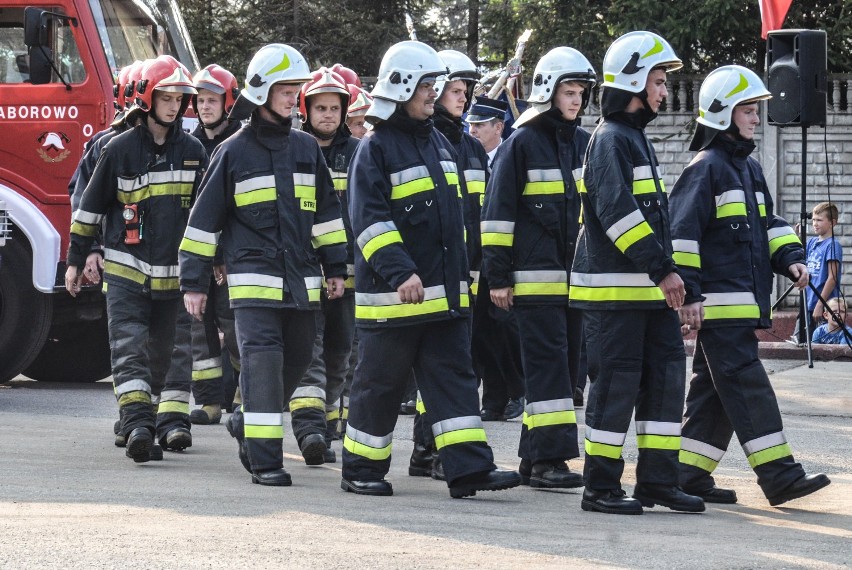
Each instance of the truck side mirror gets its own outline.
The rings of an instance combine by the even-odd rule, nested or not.
[[[26,45],[31,47],[48,45],[48,18],[45,17],[45,10],[34,7],[26,7],[24,13],[24,40]]]
[[[30,83],[34,85],[50,84],[52,74],[53,66],[52,62],[53,58],[53,51],[48,47],[40,45],[29,49],[29,75]]]

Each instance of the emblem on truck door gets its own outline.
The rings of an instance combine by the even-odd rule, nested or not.
[[[70,138],[64,133],[60,132],[45,132],[40,135],[37,140],[42,146],[36,150],[39,155],[45,162],[56,163],[63,161],[71,154],[71,150],[65,148],[65,145],[70,142]]]

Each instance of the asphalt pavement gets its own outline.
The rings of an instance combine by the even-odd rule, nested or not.
[[[0,388],[0,568],[441,568],[850,568],[852,560],[852,366],[847,362],[817,362],[812,371],[799,361],[767,361],[784,416],[785,430],[797,460],[810,472],[827,472],[833,484],[816,494],[773,509],[762,495],[740,447],[734,441],[716,473],[718,484],[737,490],[739,504],[710,506],[704,514],[681,514],[657,507],[636,518],[580,511],[581,490],[539,491],[525,487],[458,500],[450,499],[445,483],[406,475],[411,446],[411,416],[400,416],[395,435],[390,479],[394,486],[394,497],[362,497],[340,491],[340,464],[305,467],[288,424],[285,431],[285,466],[293,476],[292,488],[272,488],[253,485],[236,457],[236,446],[223,425],[193,427],[194,446],[182,453],[166,453],[164,461],[136,465],[113,445],[112,424],[118,412],[110,383],[52,385],[19,378]],[[517,420],[485,424],[499,467],[517,468],[516,445],[521,423]],[[637,453],[632,431],[625,447],[625,489],[632,490]],[[572,469],[582,469],[582,458],[569,462]],[[340,442],[333,443],[340,459]]]

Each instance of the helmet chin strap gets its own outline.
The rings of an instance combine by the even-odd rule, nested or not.
[[[223,112],[219,119],[210,123],[206,123],[202,121],[200,117],[198,119],[199,123],[204,129],[209,130],[213,130],[223,124],[227,119],[227,114]]]
[[[293,120],[289,117],[285,117],[273,110],[269,101],[268,100],[261,105],[275,118],[278,123],[284,124]]]

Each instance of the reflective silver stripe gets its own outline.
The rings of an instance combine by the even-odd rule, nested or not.
[[[644,166],[633,167],[633,174],[634,180],[642,180],[649,179],[653,178],[653,173],[652,169],[650,165],[644,165]]]
[[[192,370],[204,370],[219,367],[222,365],[221,357],[215,357],[196,361],[193,361]]]
[[[294,185],[301,186],[316,186],[316,175],[307,173],[293,173],[293,177]]]
[[[377,449],[382,449],[388,446],[392,443],[393,431],[385,436],[374,436],[354,428],[351,423],[347,423],[346,432],[346,437],[355,442]]]
[[[626,433],[620,433],[594,429],[587,426],[585,434],[585,439],[595,443],[601,443],[616,446],[623,446],[626,437]]]
[[[599,274],[581,273],[572,272],[570,277],[572,285],[584,287],[610,287],[614,286],[627,287],[647,287],[656,286],[647,274],[633,273],[603,273]]]
[[[179,182],[194,182],[196,172],[188,170],[171,171],[149,172],[131,179],[123,178],[119,177],[117,181],[118,189],[124,192],[132,192],[141,188],[151,185]]]
[[[358,237],[356,241],[359,247],[363,249],[370,240],[382,234],[394,231],[399,231],[393,221],[384,221],[382,222],[376,222],[365,229]]]
[[[479,181],[484,182],[486,177],[485,176],[485,171],[476,169],[471,170],[465,170],[463,174],[466,181]]]
[[[775,239],[782,236],[787,235],[796,235],[794,230],[788,226],[782,226],[784,227],[773,228],[768,230],[767,234],[769,240]]]
[[[465,416],[452,418],[432,424],[432,431],[434,436],[437,437],[445,433],[466,429],[482,429],[483,427],[480,416]]]
[[[314,386],[298,387],[292,394],[291,399],[302,398],[317,398],[325,400],[326,394],[324,389]]]
[[[700,254],[699,242],[692,240],[676,239],[672,240],[672,244],[674,251],[682,252],[687,253]]]
[[[757,304],[754,294],[750,292],[731,292],[729,293],[703,293],[706,299],[703,304],[706,306],[720,306]]]
[[[248,412],[244,411],[244,423],[248,425],[262,426],[283,426],[283,413],[270,413]]]
[[[528,182],[541,182],[562,181],[563,179],[561,169],[532,169],[527,171],[527,178]]]
[[[313,225],[312,230],[312,237],[316,237],[336,231],[341,231],[345,230],[342,218],[338,218],[333,220]]]
[[[189,403],[190,395],[190,391],[169,390],[161,392],[161,401],[173,401],[185,403]]]
[[[229,286],[258,286],[283,289],[283,277],[278,277],[253,273],[236,273],[227,275]]]
[[[217,245],[221,231],[214,233],[204,231],[187,225],[184,235],[185,237],[195,241],[212,245]]]
[[[475,283],[479,283],[480,277],[480,271],[470,271],[469,273],[473,282]]]
[[[446,173],[450,172],[457,173],[458,169],[457,164],[453,161],[441,161],[440,163],[443,171]]]
[[[717,462],[720,462],[726,451],[715,447],[703,442],[688,438],[682,436],[681,441],[681,449],[683,450],[702,455]]]
[[[681,423],[649,421],[636,421],[635,423],[637,435],[651,435],[674,436],[680,436],[681,432]]]
[[[350,276],[354,276],[355,272],[355,268],[354,264],[348,264],[346,265],[347,271],[347,275]]]
[[[760,205],[765,205],[765,197],[763,192],[755,192],[756,202]]]
[[[428,169],[425,165],[413,167],[398,172],[390,173],[390,181],[392,186],[397,186],[413,180],[430,177]]]
[[[460,294],[464,295],[465,294],[469,293],[469,286],[467,282],[468,281],[460,281]]]
[[[516,271],[512,273],[515,283],[567,283],[568,275],[567,271],[538,270],[536,271]]]
[[[115,391],[116,395],[122,395],[130,392],[141,391],[151,394],[151,389],[150,384],[140,379],[127,381],[115,387]]]
[[[765,435],[742,444],[742,448],[747,456],[751,455],[757,452],[773,447],[787,443],[786,439],[783,432],[776,432],[771,434]]]
[[[558,399],[534,402],[528,402],[525,406],[524,411],[529,415],[533,415],[574,410],[573,399],[566,398],[564,399]]]
[[[151,265],[127,253],[119,251],[113,249],[105,248],[104,253],[104,257],[106,261],[111,261],[134,268],[146,275],[157,278],[179,277],[179,266],[175,265],[163,266]]]
[[[575,182],[579,182],[583,177],[583,167],[572,170],[572,175]]]
[[[276,183],[274,175],[267,175],[248,179],[236,183],[234,193],[236,194],[240,194],[264,188],[276,188]]]
[[[78,209],[74,214],[73,221],[79,222],[84,224],[95,225],[99,224],[102,220],[104,218],[104,214],[98,214],[85,211]]]
[[[322,283],[323,279],[321,276],[311,276],[304,278],[306,289],[318,289],[322,287]]]
[[[745,203],[745,194],[743,190],[730,190],[719,195],[715,197],[715,201],[718,208],[719,207],[732,203]]]
[[[481,233],[498,233],[513,234],[515,225],[515,222],[505,221],[480,221],[480,229]]]
[[[160,396],[158,395],[151,395],[151,401],[153,406],[157,406],[159,404],[160,400]]]
[[[616,242],[623,234],[646,220],[643,215],[638,209],[621,219],[607,229],[606,234],[612,242]]]
[[[380,306],[397,305],[402,304],[398,292],[393,292],[370,294],[356,292],[356,304],[363,306]],[[442,285],[424,288],[424,301],[427,301],[446,297],[445,287]]]

